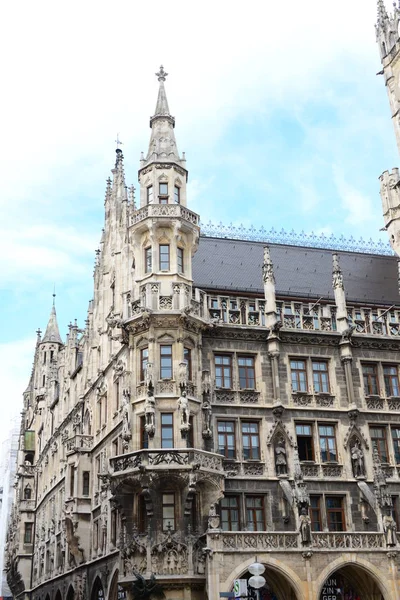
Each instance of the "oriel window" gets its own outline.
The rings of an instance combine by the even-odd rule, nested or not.
[[[239,377],[239,381],[240,389],[255,389],[255,376],[254,357],[244,356],[239,356],[238,359]]]
[[[335,432],[335,427],[332,425],[319,425],[318,429],[319,431],[320,446],[321,458],[322,462],[337,462],[337,454]]]
[[[185,347],[184,350],[184,362],[186,362],[188,370],[188,377],[189,381],[192,381],[192,350],[189,348]]]
[[[399,389],[398,366],[390,366],[388,365],[383,367],[385,387],[386,397],[394,396],[399,396]]]
[[[147,346],[146,348],[142,348],[140,351],[140,380],[141,382],[145,381],[146,372],[148,363],[149,355],[149,351]]]
[[[312,361],[313,380],[314,392],[319,393],[329,393],[329,382],[328,365],[326,361]]]
[[[89,487],[90,483],[90,474],[88,471],[84,471],[82,475],[82,495],[85,496],[89,496],[89,491],[90,491]]]
[[[144,253],[145,251],[145,272],[148,273],[152,272],[152,248],[150,247],[146,247]]]
[[[180,187],[178,186],[174,186],[174,203],[179,204],[180,204]]]
[[[298,392],[308,392],[306,365],[306,360],[291,360],[290,363],[291,370],[291,374],[292,390]]]
[[[178,247],[177,250],[177,267],[178,273],[184,274],[184,252],[183,248]]]
[[[147,189],[147,204],[149,204],[153,203],[154,196],[153,195],[153,186],[148,186]]]
[[[160,345],[160,379],[172,379],[172,345]]]
[[[163,182],[159,182],[159,200],[160,204],[168,204],[168,183]]]
[[[159,260],[160,270],[163,271],[169,271],[170,269],[170,246],[167,244],[161,244],[159,247]]]
[[[216,388],[221,388],[230,389],[232,386],[232,357],[229,355],[216,355],[215,358],[216,384]]]
[[[25,522],[24,539],[24,544],[31,544],[33,540],[33,523],[29,522],[27,522],[26,524]]]
[[[243,422],[242,425],[243,459],[246,460],[260,460],[260,451],[259,428],[259,422]]]
[[[161,413],[161,448],[174,448],[173,431],[173,413]]]
[[[379,395],[379,387],[378,380],[377,365],[373,364],[363,364],[362,366],[363,378],[365,394],[368,395]]]

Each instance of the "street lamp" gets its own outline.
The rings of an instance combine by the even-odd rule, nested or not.
[[[265,571],[265,568],[263,564],[256,562],[249,566],[248,570],[251,574],[253,576],[249,578],[248,582],[249,586],[256,590],[257,598],[259,600],[259,589],[265,585],[266,581],[262,575]]]

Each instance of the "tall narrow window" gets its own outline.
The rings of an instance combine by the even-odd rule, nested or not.
[[[162,496],[162,509],[163,527],[163,531],[169,531],[167,530],[175,531],[175,497],[173,493],[164,493]]]
[[[397,366],[390,366],[388,365],[383,367],[385,387],[386,397],[394,396],[399,396],[399,385],[398,370]]]
[[[259,460],[260,458],[259,426],[258,422],[243,422],[242,425],[243,459],[246,460]]]
[[[307,380],[306,363],[304,360],[291,360],[290,363],[291,370],[291,374],[292,390],[294,391],[307,392],[308,390]]]
[[[386,434],[386,428],[384,427],[370,426],[370,433],[372,445],[372,448],[376,448],[381,462],[388,462],[388,456]]]
[[[90,473],[88,471],[84,471],[82,475],[82,495],[85,496],[89,496],[89,495]]]
[[[178,186],[174,186],[174,201],[176,204],[180,204],[180,187]]]
[[[163,182],[159,182],[159,200],[160,204],[167,204],[168,202],[168,183]]]
[[[161,244],[159,247],[159,260],[160,270],[163,271],[169,271],[170,269],[170,246],[167,244]]]
[[[114,385],[114,410],[117,411],[118,411],[120,404],[120,397],[119,399],[120,393],[120,389],[119,380],[117,380]]]
[[[328,365],[326,361],[312,361],[313,380],[314,392],[319,393],[329,393],[329,382]]]
[[[149,204],[153,203],[153,186],[148,186],[147,189],[147,204]]]
[[[346,531],[343,503],[343,498],[334,496],[332,497],[326,497],[325,501],[326,507],[326,511],[328,530],[331,531]]]
[[[230,389],[232,386],[232,357],[229,355],[215,355],[216,388],[225,388]]]
[[[264,505],[263,497],[259,496],[248,496],[245,498],[246,510],[246,525],[248,531],[260,531],[265,530]]]
[[[145,498],[143,495],[139,495],[138,498],[138,525],[139,533],[146,533],[148,523],[147,518],[147,512],[146,507]]]
[[[368,395],[379,395],[379,387],[378,380],[377,365],[373,364],[363,364],[362,366],[363,378],[365,394]]]
[[[218,421],[217,427],[218,429],[218,453],[228,458],[234,459],[236,455],[235,440],[235,425],[234,421]]]
[[[172,345],[161,345],[160,348],[160,379],[172,379]]]
[[[183,248],[178,247],[177,250],[177,267],[178,273],[184,274],[184,252]]]
[[[147,366],[148,365],[149,353],[148,347],[140,349],[140,380],[141,382],[145,381]]]
[[[74,497],[75,491],[75,467],[71,465],[70,468],[70,497]]]
[[[161,413],[161,448],[174,448],[173,429],[173,413]]]
[[[239,508],[239,500],[238,496],[226,496],[221,500],[220,505],[221,528],[226,531],[237,531],[240,529]]]
[[[184,350],[184,362],[186,362],[188,371],[188,377],[189,381],[192,381],[192,352],[190,348],[185,347]]]
[[[311,527],[312,531],[322,531],[322,527],[321,510],[320,503],[321,499],[320,496],[310,496],[310,507]]]
[[[400,427],[392,427],[392,436],[394,449],[395,459],[396,464],[400,464]]]
[[[335,435],[335,427],[332,425],[319,425],[318,429],[319,433],[320,445],[321,458],[322,462],[336,462],[337,460],[336,440]]]
[[[240,389],[255,389],[255,378],[254,357],[243,356],[239,356],[238,359],[239,377],[239,381]]]
[[[24,544],[31,544],[33,539],[33,523],[29,522],[27,522],[26,524],[25,522],[24,539]]]
[[[111,511],[111,515],[110,524],[111,524],[110,539],[111,544],[115,547],[116,546],[117,534],[117,513],[116,509]]]
[[[152,272],[152,248],[150,247],[146,247],[144,253],[145,251],[145,272],[148,273]]]
[[[298,450],[299,457],[300,461],[314,461],[314,450],[312,430],[312,424],[298,423],[296,426],[296,431]]]

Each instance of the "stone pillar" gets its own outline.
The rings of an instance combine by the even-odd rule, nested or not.
[[[265,246],[264,249],[263,276],[264,286],[264,291],[266,303],[265,307],[266,315],[266,325],[270,330],[275,324],[277,319],[276,306],[275,280],[273,268],[273,264],[271,259],[269,246]]]

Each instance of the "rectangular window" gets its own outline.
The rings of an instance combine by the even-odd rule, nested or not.
[[[328,366],[327,362],[323,361],[312,361],[313,383],[314,388],[314,392],[319,393],[329,393],[330,389],[329,382]]]
[[[298,450],[299,457],[300,461],[314,461],[314,450],[312,430],[312,424],[297,423],[296,426],[296,430]]]
[[[239,356],[238,359],[239,377],[239,381],[240,389],[255,389],[255,376],[254,357]]]
[[[310,496],[310,509],[311,527],[312,531],[322,531],[321,509],[320,504],[321,498],[318,496]]]
[[[292,389],[292,391],[306,392],[308,391],[307,378],[306,365],[306,361],[302,360],[290,360]]]
[[[232,421],[218,421],[217,427],[218,429],[218,453],[221,454],[227,458],[234,459],[236,455],[235,438],[235,423]]]
[[[229,355],[215,355],[216,388],[221,388],[230,389],[232,386],[232,357]]]
[[[147,347],[146,348],[142,348],[140,351],[140,381],[143,382],[145,381],[146,372],[148,363],[149,355],[149,351]]]
[[[227,496],[221,500],[220,506],[221,528],[226,531],[240,531],[239,506],[239,500],[238,496]]]
[[[192,381],[192,352],[190,348],[185,347],[184,350],[184,362],[186,362],[188,371],[188,377],[189,381]]]
[[[168,183],[162,182],[160,182],[159,185],[159,194],[160,198],[163,197],[168,197]]]
[[[140,444],[141,442],[140,448],[143,449],[148,449],[149,445],[149,441],[148,434],[145,428],[146,420],[145,416],[141,416],[143,417],[140,417],[140,437],[141,435]]]
[[[378,375],[377,370],[377,365],[373,364],[363,364],[362,367],[363,378],[365,394],[368,395],[379,395]]]
[[[74,466],[70,466],[70,497],[74,497],[75,493],[75,468]]]
[[[246,526],[248,531],[261,531],[265,530],[264,507],[263,497],[259,496],[246,496],[245,500],[246,510]]]
[[[400,464],[400,427],[392,427],[392,436],[394,449],[395,459],[396,464]]]
[[[388,455],[386,435],[386,428],[384,427],[370,426],[370,433],[372,445],[372,448],[376,447],[381,462],[388,463]]]
[[[243,459],[246,460],[260,460],[260,451],[259,428],[259,422],[243,422],[242,425]]]
[[[82,495],[85,496],[89,496],[90,474],[88,471],[84,471],[82,475]]]
[[[147,204],[149,204],[153,203],[153,186],[148,186],[147,189]]]
[[[332,497],[326,497],[325,501],[328,530],[331,531],[346,531],[343,503],[343,498],[334,496]]]
[[[180,204],[180,187],[178,186],[174,186],[174,201],[176,204]]]
[[[398,370],[397,366],[391,366],[387,365],[383,367],[385,387],[386,397],[394,396],[399,396],[399,385]]]
[[[148,247],[144,249],[145,255],[145,273],[149,273],[152,272],[152,248],[150,247]]]
[[[161,448],[174,448],[173,429],[173,413],[161,413]]]
[[[161,345],[160,348],[160,379],[172,379],[172,345]]]
[[[161,244],[159,247],[159,260],[160,270],[163,271],[169,271],[170,269],[170,246],[166,244]]]
[[[164,493],[162,496],[162,509],[163,527],[163,531],[169,531],[167,530],[175,531],[175,498],[173,493]]]
[[[178,273],[184,274],[184,251],[182,248],[178,247],[177,250],[177,267]]]
[[[107,398],[107,394],[105,394],[102,399],[102,403],[101,401],[102,407],[102,423],[104,426],[107,422],[107,405],[108,407]]]
[[[113,440],[112,444],[112,448],[113,456],[117,456],[119,452],[118,449],[118,438],[117,438]]]
[[[27,522],[29,523],[25,523],[24,536],[24,544],[32,544],[33,538],[33,523]]]
[[[320,443],[321,461],[324,462],[337,462],[337,454],[335,432],[335,425],[319,425],[318,427]]]

